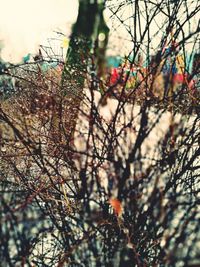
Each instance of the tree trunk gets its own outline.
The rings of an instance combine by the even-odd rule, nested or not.
[[[80,104],[83,99],[83,93],[84,83],[86,78],[91,48],[95,48],[94,44],[97,44],[99,33],[105,34],[104,42],[101,41],[100,47],[96,45],[96,53],[97,59],[95,64],[99,64],[99,73],[102,74],[102,67],[104,63],[105,53],[108,37],[108,33],[109,31],[103,18],[104,3],[99,3],[99,0],[79,0],[79,11],[77,20],[73,27],[65,64],[62,76],[61,85],[62,102],[60,110],[61,113],[55,119],[56,128],[61,132],[60,125],[64,125],[63,129],[68,129],[65,132],[65,141],[68,143],[72,142],[74,132],[76,125],[76,120],[78,115]]]

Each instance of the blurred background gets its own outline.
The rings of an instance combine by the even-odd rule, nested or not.
[[[22,0],[0,0],[1,11],[0,20],[0,36],[1,58],[6,61],[14,63],[20,62],[23,57],[29,53],[36,53],[40,44],[49,46],[49,40],[51,37],[51,45],[54,50],[63,44],[56,42],[57,34],[55,37],[55,32],[62,32],[67,37],[69,37],[73,23],[75,23],[78,15],[78,0],[28,0],[30,1]],[[107,55],[118,55],[123,56],[129,53],[133,45],[134,17],[130,14],[133,14],[133,0],[127,1],[125,5],[122,0],[106,1],[106,8],[104,11],[104,15],[106,22],[110,29],[109,36],[109,41]],[[144,49],[148,42],[151,54],[155,54],[156,50],[165,31],[167,18],[165,14],[166,8],[163,2],[162,12],[158,12],[151,23],[151,30],[150,35],[151,39],[150,44],[147,39],[143,44]],[[183,29],[186,35],[197,27],[199,19],[197,15],[190,19],[190,23],[185,23]],[[140,2],[140,22],[143,31],[146,24],[145,2]],[[187,0],[187,6],[188,12],[195,9],[198,1]],[[179,23],[183,22],[186,16],[186,7],[182,6],[182,10],[178,19]],[[148,3],[149,16],[153,14],[155,5]],[[194,41],[185,44],[187,50],[193,50]],[[58,40],[65,43],[64,46],[67,46],[64,36]],[[199,42],[195,42],[198,50]],[[117,16],[113,14],[117,9]],[[119,7],[122,2],[121,9]]]

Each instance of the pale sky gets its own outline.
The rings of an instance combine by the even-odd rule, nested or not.
[[[1,13],[0,14],[0,41],[3,41],[4,47],[1,53],[1,57],[6,61],[15,62],[20,62],[23,56],[29,53],[36,53],[40,44],[44,44],[48,37],[52,37],[53,30],[61,30],[64,34],[69,35],[72,24],[76,21],[78,10],[78,0],[0,0]],[[128,41],[128,38],[130,41],[130,35],[126,30],[117,17],[111,19],[107,19],[108,25],[111,29],[110,34],[110,40],[108,52],[117,54],[128,53],[131,49],[133,43]],[[165,30],[165,17],[159,13],[155,18],[151,25],[151,33],[153,37],[160,27],[160,30],[155,37],[151,38],[150,49],[155,50]],[[122,10],[118,12],[118,16],[125,21],[131,31],[133,30],[133,8],[130,4],[126,4]],[[190,11],[194,10],[197,2],[191,0]],[[192,21],[192,26],[196,26],[198,19],[198,15]],[[105,13],[106,18],[110,18],[112,14],[107,9]],[[142,27],[144,28],[146,24],[146,19],[142,16]],[[116,4],[116,8],[122,0],[114,0],[111,2]],[[180,19],[184,19],[185,15],[183,10]],[[187,25],[185,25],[184,32],[188,32]],[[142,4],[140,4],[141,10],[142,8]]]
[[[4,60],[15,62],[20,61],[23,56],[30,52],[35,52],[39,44],[44,41],[45,38],[50,37],[53,30],[59,29],[66,34],[70,32],[71,26],[76,20],[78,9],[78,0],[0,0],[1,13],[0,14],[0,40],[3,40],[4,47],[1,55]]]

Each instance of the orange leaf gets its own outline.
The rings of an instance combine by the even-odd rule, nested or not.
[[[116,199],[109,199],[109,202],[113,209],[116,215],[119,216],[122,214],[122,207],[121,203],[118,199],[114,198]]]

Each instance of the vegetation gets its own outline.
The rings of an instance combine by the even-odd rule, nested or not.
[[[0,108],[0,200],[0,257],[2,266],[117,266],[122,267],[139,266],[199,266],[200,226],[199,204],[200,192],[200,145],[199,86],[198,81],[199,69],[198,58],[199,24],[191,26],[193,19],[197,17],[200,7],[198,2],[182,0],[172,1],[102,1],[80,0],[77,22],[73,27],[66,60],[57,61],[53,58],[45,57],[42,49],[34,61],[17,66],[8,65],[2,70],[1,78],[12,77],[14,81],[12,93],[3,92]],[[131,45],[130,52],[117,69],[118,73],[113,80],[112,71],[106,65],[106,50],[110,45],[108,38],[116,38],[118,31],[117,24],[126,30],[129,38],[125,43]],[[192,52],[196,58],[191,72],[187,60],[187,52],[188,42],[192,43]],[[111,13],[109,19],[114,25],[109,31],[103,16],[103,10]],[[175,79],[174,66],[180,69],[183,80],[179,82]],[[184,62],[177,65],[177,57],[181,54]],[[152,52],[153,38],[157,38],[157,46]],[[49,64],[49,71],[43,71],[42,64]],[[158,30],[153,34],[155,25],[159,20]],[[51,62],[56,63],[53,68]]]

